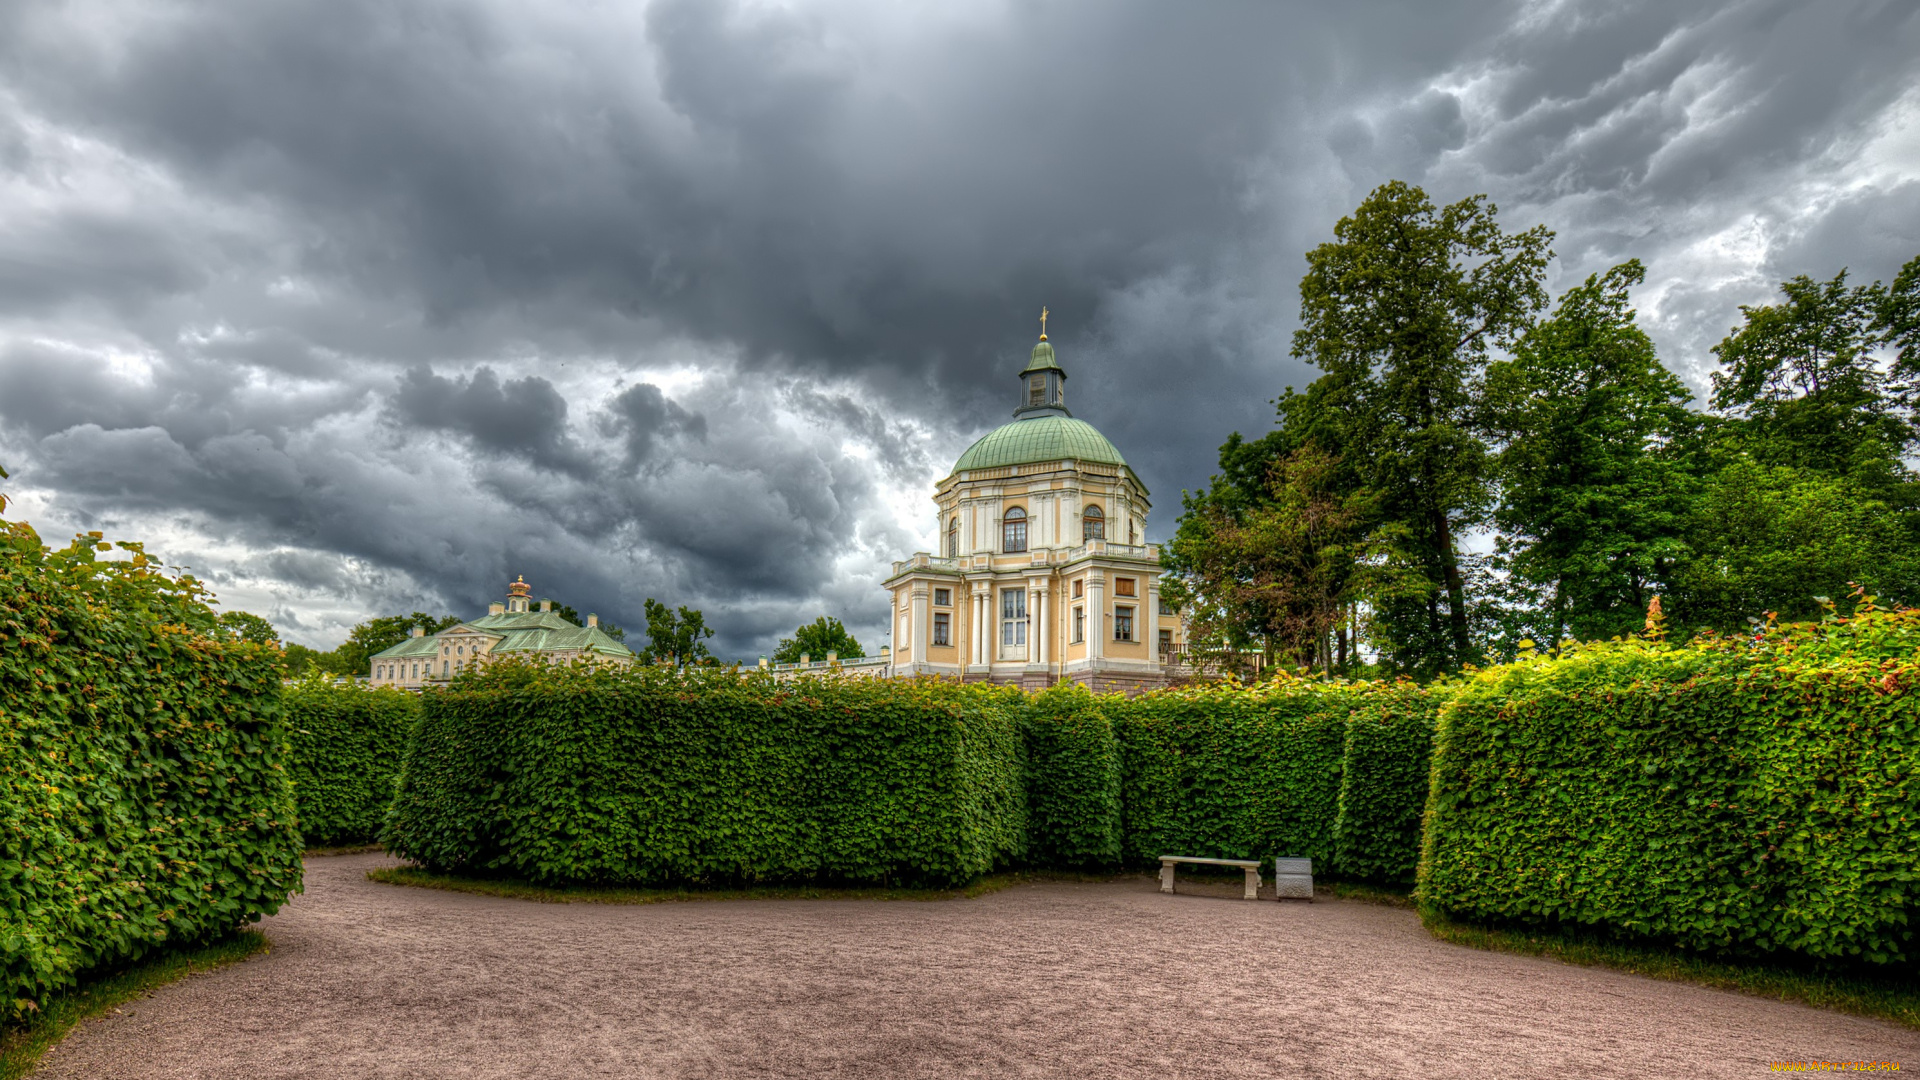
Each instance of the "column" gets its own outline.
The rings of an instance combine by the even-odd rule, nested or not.
[[[913,589],[912,599],[911,627],[915,662],[924,662],[928,659],[930,639],[929,597],[925,583],[916,583]]]
[[[1089,573],[1087,580],[1086,596],[1088,624],[1087,653],[1089,661],[1097,661],[1103,654],[1103,644],[1106,631],[1104,595],[1104,575],[1097,573]]]
[[[1145,593],[1143,618],[1139,623],[1146,628],[1143,640],[1146,644],[1149,661],[1156,663],[1160,662],[1159,652],[1158,573],[1148,576]]]

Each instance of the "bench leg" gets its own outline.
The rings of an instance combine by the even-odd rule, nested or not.
[[[1164,893],[1171,893],[1175,892],[1174,885],[1175,864],[1170,863],[1163,863],[1160,875],[1160,891]]]
[[[1260,877],[1258,869],[1245,869],[1245,885],[1244,900],[1257,900]]]

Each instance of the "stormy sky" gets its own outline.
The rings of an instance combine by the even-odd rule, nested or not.
[[[476,615],[518,574],[546,596],[633,626],[647,596],[704,609],[722,657],[751,657],[817,614],[842,616],[873,652],[883,641],[887,563],[934,542],[931,487],[972,439],[1005,419],[1044,303],[1075,413],[1108,434],[1153,491],[1152,539],[1169,534],[1183,489],[1204,485],[1227,432],[1268,430],[1273,396],[1314,374],[1288,355],[1304,253],[1379,182],[1405,178],[1443,202],[1487,192],[1507,226],[1555,229],[1554,290],[1632,256],[1649,266],[1637,302],[1666,362],[1699,390],[1714,341],[1786,275],[1885,277],[1920,250],[1920,6],[1908,0],[1719,3],[1010,3],[446,2],[204,3],[0,0],[0,459],[16,509],[51,541],[83,529],[139,540],[210,581],[224,605],[268,616],[288,639],[327,648],[367,616],[420,609]]]

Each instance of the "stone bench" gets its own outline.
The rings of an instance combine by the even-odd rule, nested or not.
[[[1275,868],[1275,899],[1298,898],[1313,902],[1312,860],[1308,858],[1283,858],[1277,857],[1273,860]]]
[[[1160,892],[1174,893],[1175,869],[1176,864],[1187,864],[1240,867],[1244,872],[1245,878],[1244,899],[1252,900],[1257,899],[1261,877],[1258,860],[1237,860],[1164,855],[1159,858],[1162,865],[1160,876]]]

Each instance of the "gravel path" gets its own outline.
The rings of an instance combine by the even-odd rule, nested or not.
[[[306,892],[264,925],[275,946],[268,956],[176,984],[72,1033],[37,1074],[48,1078],[519,1077],[700,1077],[1199,1076],[1216,1077],[1761,1076],[1770,1060],[1887,1060],[1920,1067],[1920,1031],[1701,988],[1445,945],[1427,937],[1411,912],[1355,902],[1271,903],[1199,895],[1161,896],[1150,878],[1109,884],[1028,884],[978,899],[946,902],[762,901],[616,906],[543,904],[373,884],[363,877],[382,855],[310,859]]]

